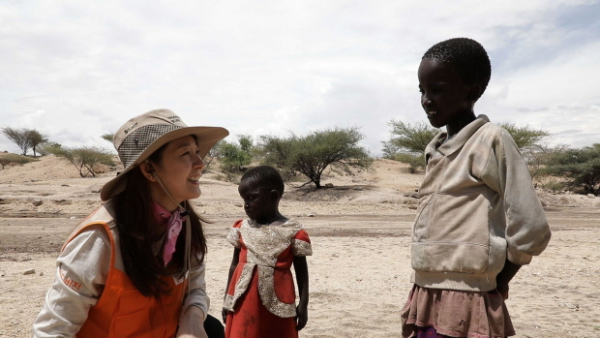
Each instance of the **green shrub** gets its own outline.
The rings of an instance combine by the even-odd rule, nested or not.
[[[562,182],[554,181],[549,181],[549,182],[542,184],[542,188],[546,190],[551,191],[557,193],[563,191],[564,188],[565,190],[565,186]]]
[[[425,169],[425,157],[421,155],[417,155],[406,153],[396,153],[392,159],[404,163],[409,164],[409,173],[417,173],[421,169]]]
[[[21,165],[32,162],[39,160],[30,157],[16,154],[8,153],[1,153],[0,156],[0,166],[5,170],[5,166],[17,165]]]
[[[579,191],[584,194],[592,193],[596,196],[600,195],[600,142],[580,149],[567,149],[563,151],[552,154],[545,169],[548,173],[561,176],[567,179],[565,183],[568,188],[575,192]]]
[[[98,164],[102,164],[110,166],[114,166],[115,164],[113,160],[114,155],[103,149],[98,147],[89,147],[73,148],[63,147],[59,144],[54,143],[47,147],[47,151],[62,159],[66,160],[78,169],[81,177],[86,177],[89,175],[95,177],[97,172]]]

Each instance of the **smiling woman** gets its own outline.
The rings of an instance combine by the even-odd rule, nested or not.
[[[196,198],[200,196],[199,178],[205,165],[201,157],[196,137],[192,136],[184,136],[168,143],[156,152],[154,156],[150,156],[148,160],[141,163],[141,170],[144,175],[150,182],[151,193],[153,200],[162,205],[168,206],[168,209],[175,209],[182,202],[186,200]]]
[[[33,326],[33,337],[59,336],[64,337],[84,336],[88,337],[131,336],[142,337],[208,337],[203,324],[207,318],[209,300],[206,293],[204,280],[206,243],[200,218],[187,201],[200,196],[199,180],[204,166],[202,159],[216,142],[228,135],[227,130],[219,127],[188,127],[171,111],[163,109],[149,112],[131,119],[115,133],[114,143],[125,170],[103,186],[101,192],[102,201],[108,201],[79,225],[66,242],[58,259],[55,281],[48,292],[45,304]],[[222,325],[214,337],[224,336]]]

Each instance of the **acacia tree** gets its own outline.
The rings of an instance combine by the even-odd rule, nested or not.
[[[20,150],[22,155],[26,155],[28,150],[32,148],[35,157],[37,156],[36,149],[40,144],[48,141],[46,137],[34,129],[28,129],[24,128],[20,129],[6,127],[2,129],[2,133],[12,141],[18,146]]]
[[[511,136],[515,142],[518,148],[522,150],[528,147],[536,146],[543,138],[548,136],[550,134],[543,130],[533,129],[528,126],[520,127],[512,123],[504,122],[497,125],[506,130]]]
[[[281,138],[270,135],[264,135],[260,137],[261,141],[259,148],[263,164],[268,164],[281,169],[285,169],[284,176],[292,176],[296,174],[293,169],[288,164],[291,160],[293,149],[293,143],[290,138]]]
[[[58,157],[66,160],[75,166],[79,171],[80,177],[86,177],[89,175],[96,177],[95,166],[100,163],[111,166],[114,165],[113,155],[103,149],[96,147],[91,147],[71,148],[63,147],[59,144],[55,143],[48,146],[46,150]]]
[[[545,170],[549,173],[565,176],[569,179],[568,185],[571,189],[578,188],[583,188],[583,193],[591,193],[596,196],[600,195],[600,143],[596,143],[591,146],[580,149],[568,149],[556,152],[551,155]]]
[[[391,132],[393,136],[389,141],[382,142],[384,146],[383,150],[384,158],[396,160],[410,165],[410,170],[413,174],[419,168],[424,168],[426,163],[424,153],[427,145],[440,130],[431,126],[424,122],[407,123],[400,121],[392,120],[387,124],[392,127]]]
[[[372,162],[366,149],[357,144],[364,137],[357,128],[337,128],[314,132],[306,136],[297,136],[292,134],[289,138],[281,138],[273,136],[261,136],[262,145],[263,163],[273,165],[283,170],[285,176],[292,175],[299,173],[304,175],[313,183],[317,189],[321,189],[321,175],[329,165],[336,163],[341,165],[345,170],[349,171],[353,168],[368,168]]]
[[[33,130],[27,130],[27,137],[29,141],[29,147],[31,147],[33,151],[35,157],[37,156],[36,149],[39,145],[45,142],[49,142],[47,141],[49,140],[36,130],[32,129]]]
[[[383,150],[384,158],[394,159],[410,165],[410,171],[415,173],[418,168],[425,168],[425,160],[424,153],[427,145],[440,130],[429,126],[426,122],[405,123],[406,122],[392,120],[389,124],[392,128],[391,132],[393,136],[389,141],[382,142],[384,146]],[[527,126],[521,127],[511,123],[500,123],[497,125],[506,130],[514,140],[529,165],[530,175],[535,176],[547,158],[548,148],[538,143],[549,134],[542,130],[533,129]]]
[[[528,165],[528,169],[532,178],[536,177],[549,158],[550,154],[560,149],[551,149],[539,142],[550,134],[542,129],[534,129],[527,126],[521,127],[511,123],[504,122],[497,125],[506,130],[512,137]]]
[[[102,138],[107,141],[112,143],[113,142],[114,134],[106,133],[108,134],[105,134],[101,135],[101,139]]]
[[[25,155],[30,147],[30,140],[28,136],[28,129],[19,129],[7,127],[2,128],[2,133],[13,142],[18,146],[21,152],[21,155]]]
[[[214,159],[219,157],[220,155],[219,149],[221,144],[222,140],[220,140],[211,148],[203,160],[205,164],[205,166],[203,170],[203,173],[207,172],[209,168],[209,167]]]

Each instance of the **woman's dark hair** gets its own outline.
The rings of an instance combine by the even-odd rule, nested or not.
[[[259,183],[260,186],[269,189],[276,190],[282,197],[284,190],[284,183],[282,178],[279,172],[274,167],[264,165],[256,167],[250,169],[244,173],[240,180],[241,181],[248,179],[252,179]]]
[[[162,259],[158,258],[153,249],[154,244],[162,238],[166,229],[156,222],[154,214],[153,203],[148,182],[139,167],[127,173],[125,190],[114,197],[112,201],[115,212],[115,220],[119,233],[119,243],[125,271],[139,292],[145,296],[152,296],[156,298],[169,292],[167,283],[160,277],[174,275],[179,278],[184,277],[185,239],[186,234],[183,230],[177,240],[175,253],[169,266],[165,268]],[[190,204],[186,201],[191,223],[191,252],[192,264],[202,262],[207,251],[206,240],[204,235],[201,221],[203,221],[195,212]],[[166,148],[165,144],[149,157],[151,161],[160,163],[162,152]]]
[[[437,43],[433,46],[423,55],[422,60],[429,59],[451,63],[454,69],[462,80],[468,85],[479,84],[481,88],[480,96],[483,94],[489,82],[491,75],[491,63],[488,55],[483,46],[476,41],[468,38],[454,38]]]

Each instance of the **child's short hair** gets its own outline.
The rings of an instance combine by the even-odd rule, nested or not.
[[[248,179],[253,179],[257,181],[260,185],[260,186],[275,190],[282,196],[284,192],[284,183],[282,177],[278,171],[274,167],[264,165],[256,167],[250,169],[244,173],[240,181]]]
[[[491,75],[491,65],[489,57],[482,45],[476,41],[468,38],[454,38],[437,43],[433,46],[423,55],[422,59],[433,59],[439,61],[451,63],[457,73],[467,85],[475,84],[479,84],[481,87],[480,97],[483,94],[489,82]]]

